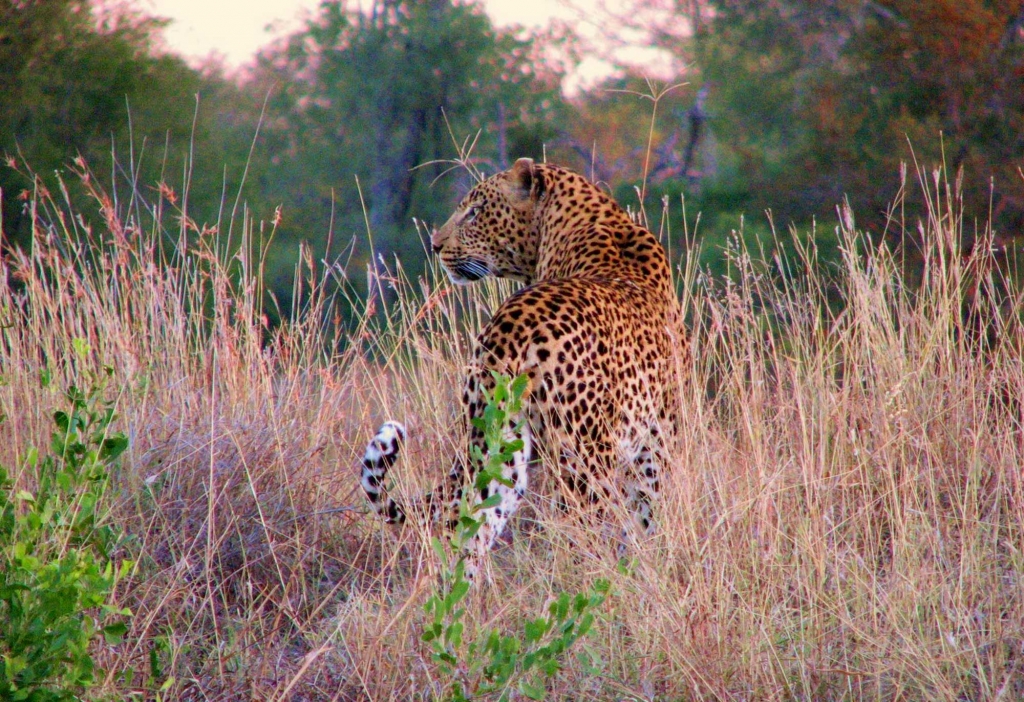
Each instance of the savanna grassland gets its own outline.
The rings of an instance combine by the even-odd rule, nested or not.
[[[562,668],[542,681],[548,700],[1011,700],[1024,698],[1024,375],[1019,296],[983,225],[962,218],[955,183],[925,171],[906,183],[903,197],[926,203],[924,221],[902,221],[895,207],[888,226],[917,241],[915,275],[906,275],[905,252],[871,242],[845,208],[825,227],[841,242],[838,264],[819,263],[812,238],[776,232],[763,251],[738,244],[718,254],[729,261],[730,276],[713,278],[695,266],[701,231],[683,233],[690,246],[676,252],[678,284],[692,335],[689,351],[680,350],[683,421],[657,506],[658,534],[633,546],[628,563],[619,564],[600,529],[587,529],[554,508],[554,484],[541,478],[493,556],[486,584],[465,596],[464,642],[486,629],[513,635],[561,592],[583,592],[600,580],[610,585],[589,632],[559,659]],[[71,425],[54,421],[54,410],[68,411],[71,385],[115,410],[90,455],[108,467],[84,480],[56,479],[66,494],[45,519],[74,526],[77,536],[35,543],[38,561],[57,561],[104,529],[97,562],[114,564],[102,600],[69,615],[115,627],[89,644],[96,671],[79,689],[89,698],[154,700],[394,700],[439,698],[457,678],[471,690],[481,673],[466,662],[446,674],[421,637],[429,619],[423,607],[439,586],[438,563],[427,527],[388,528],[370,518],[357,483],[361,450],[382,419],[401,419],[411,430],[406,454],[392,473],[397,491],[413,496],[431,487],[461,443],[455,429],[460,379],[475,331],[512,287],[499,282],[454,289],[434,267],[422,272],[381,265],[361,297],[346,281],[365,272],[299,252],[295,306],[278,326],[267,323],[261,262],[276,223],[252,221],[241,208],[217,230],[196,226],[170,197],[113,199],[81,165],[75,186],[91,196],[80,206],[41,188],[25,196],[35,226],[32,250],[6,253],[0,264],[0,462],[10,473],[8,521],[31,512],[41,490],[39,459]],[[673,206],[649,218],[655,231],[679,233],[685,226]],[[5,558],[25,559],[16,539],[32,526],[22,519],[3,545]],[[782,240],[796,253],[784,259],[771,254]],[[117,431],[128,441],[103,443]]]

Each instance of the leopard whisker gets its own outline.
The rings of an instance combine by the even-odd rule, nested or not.
[[[483,262],[476,259],[465,259],[453,265],[452,268],[458,275],[471,281],[479,280],[489,275],[490,271],[487,265]]]

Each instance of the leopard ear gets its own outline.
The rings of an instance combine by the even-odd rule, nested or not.
[[[531,197],[538,198],[543,194],[544,188],[543,176],[539,172],[531,158],[519,158],[510,169],[509,174],[517,195],[523,199]]]

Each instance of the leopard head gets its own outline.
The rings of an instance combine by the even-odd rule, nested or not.
[[[437,255],[452,281],[458,284],[473,282],[489,275],[531,282],[536,271],[539,243],[535,223],[535,215],[544,191],[544,177],[531,159],[521,158],[507,171],[497,174],[478,184],[466,195],[448,221],[431,234],[432,251]]]

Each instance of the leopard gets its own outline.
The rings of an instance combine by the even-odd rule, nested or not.
[[[671,446],[678,429],[680,412],[680,361],[689,353],[668,256],[657,236],[639,223],[606,192],[574,170],[522,157],[511,168],[479,182],[467,193],[445,224],[430,231],[430,246],[453,284],[464,285],[490,276],[520,281],[523,285],[500,304],[477,337],[462,388],[462,414],[468,443],[435,490],[426,494],[418,508],[427,519],[442,520],[453,529],[460,503],[469,490],[482,516],[480,527],[464,546],[465,575],[471,582],[527,493],[531,465],[552,466],[559,484],[570,498],[559,503],[597,512],[599,520],[616,503],[627,508],[633,532],[654,533],[653,506],[661,488],[662,470],[671,464]],[[505,433],[519,448],[502,468],[502,478],[472,491],[481,461],[469,457],[487,455],[479,419],[500,375],[527,378],[520,417],[509,417]],[[362,460],[361,485],[373,512],[389,524],[404,523],[411,512],[388,491],[385,481],[407,438],[403,423],[387,420],[368,444]]]

